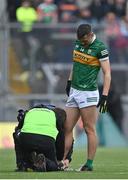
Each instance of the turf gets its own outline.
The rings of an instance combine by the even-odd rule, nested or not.
[[[15,166],[15,159],[14,150],[0,150],[0,179],[128,179],[128,148],[98,148],[96,156],[94,163],[94,171],[92,172],[77,172],[73,171],[67,172],[47,172],[43,173],[27,172],[14,172]],[[84,150],[75,150],[73,155],[73,159],[71,164],[70,166],[75,169],[80,167],[84,162],[85,157],[85,153]]]

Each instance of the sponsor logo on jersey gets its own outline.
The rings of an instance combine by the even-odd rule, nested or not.
[[[85,56],[78,53],[74,53],[73,58],[76,58],[84,61],[88,61],[88,57],[87,59]]]
[[[100,62],[99,62],[98,58],[95,57],[81,52],[76,50],[74,50],[73,55],[73,61],[82,63],[83,64],[93,65],[96,66],[100,66]]]

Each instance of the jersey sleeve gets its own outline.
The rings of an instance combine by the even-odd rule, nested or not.
[[[100,46],[98,54],[98,58],[100,62],[101,61],[108,60],[109,59],[109,55],[108,50],[103,44],[102,46]]]

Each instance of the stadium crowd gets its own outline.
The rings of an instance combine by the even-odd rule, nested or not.
[[[119,63],[127,63],[126,57],[128,56],[128,14],[127,15],[128,9],[128,4],[127,0],[85,0],[87,1],[81,0],[78,1],[74,0],[22,0],[24,1],[18,0],[17,1],[11,0],[7,0],[7,10],[9,17],[10,22],[15,22],[17,21],[24,24],[23,31],[26,32],[30,32],[32,29],[32,25],[36,23],[48,24],[65,23],[88,23],[93,24],[94,27],[99,27],[104,29],[107,43],[110,49],[110,56],[112,60],[112,63],[118,62]],[[115,51],[118,54],[115,57]]]
[[[29,2],[31,7],[34,8],[37,14],[37,21],[46,22],[62,22],[65,16],[69,18],[68,21],[71,22],[77,22],[78,20],[91,21],[95,21],[96,23],[102,20],[109,12],[113,12],[118,19],[123,18],[127,13],[127,0],[79,0],[80,1],[72,0],[26,0]],[[8,4],[8,7],[7,7],[9,14],[10,21],[15,21],[16,19],[16,14],[17,8],[21,7],[23,1],[19,0],[16,1],[12,0],[7,0]]]

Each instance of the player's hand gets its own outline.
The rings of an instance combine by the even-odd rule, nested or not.
[[[66,93],[68,97],[69,95],[69,94],[71,86],[71,80],[68,80],[67,82],[66,89]]]
[[[58,165],[58,167],[60,170],[64,170],[68,168],[69,166],[69,160],[67,159],[63,160],[61,160]]]
[[[69,166],[69,161],[70,160],[67,159],[63,160],[63,161],[65,168],[68,168]]]
[[[104,95],[102,95],[97,106],[98,108],[99,106],[99,112],[101,113],[103,113],[107,112],[107,104],[108,106],[107,102],[108,96]]]

